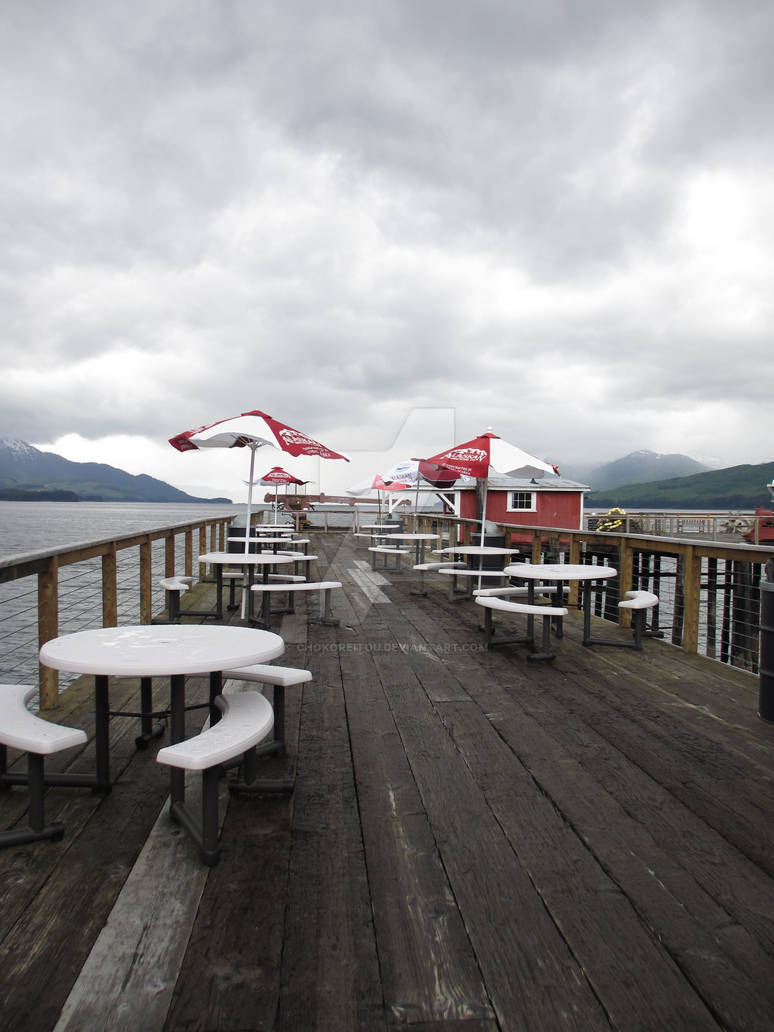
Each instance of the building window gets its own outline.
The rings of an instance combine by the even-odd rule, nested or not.
[[[536,511],[536,493],[529,491],[515,491],[509,492],[508,499],[508,511]]]

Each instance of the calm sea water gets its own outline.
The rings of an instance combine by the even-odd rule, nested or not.
[[[243,514],[245,505],[203,504],[182,504],[26,502],[0,502],[0,559],[172,526],[205,517]],[[37,683],[37,578],[33,576],[0,584],[0,683]],[[101,566],[99,558],[63,567],[59,575],[59,623],[62,633],[99,625],[101,609]],[[119,597],[119,623],[136,622],[139,618],[138,554],[136,548],[119,552],[118,567]],[[153,550],[154,579],[163,573],[164,554],[163,543],[157,541]],[[154,585],[154,608],[163,609],[163,592]],[[65,686],[73,677],[62,673],[59,686]]]
[[[163,503],[49,502],[0,502],[0,558],[144,531],[203,518],[245,513],[245,505]]]

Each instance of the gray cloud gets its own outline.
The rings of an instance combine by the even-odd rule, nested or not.
[[[6,245],[0,255],[1,432],[37,442],[138,434],[159,442],[187,427],[259,406],[314,434],[339,433],[338,447],[372,447],[415,406],[452,406],[463,440],[491,425],[504,436],[555,462],[613,458],[637,447],[686,452],[720,465],[771,459],[754,428],[768,412],[774,362],[771,344],[774,207],[770,201],[773,10],[764,2],[531,4],[498,0],[412,4],[263,2],[137,4],[35,1],[0,11],[0,132],[5,156],[0,211]],[[137,462],[159,463],[138,441]]]

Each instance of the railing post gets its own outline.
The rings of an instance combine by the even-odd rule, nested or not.
[[[165,577],[175,577],[175,538],[172,532],[165,537]]]
[[[193,533],[191,529],[187,528],[184,534],[184,541],[185,567],[184,572],[186,576],[193,576]]]
[[[140,623],[149,624],[152,618],[152,544],[149,538],[140,544]]]
[[[199,528],[199,556],[205,554],[208,550],[206,546],[206,542],[207,538],[206,533],[206,527],[203,523]],[[198,576],[199,580],[203,580],[206,575],[206,564],[200,562]]]
[[[683,575],[684,614],[682,648],[688,653],[696,653],[698,649],[699,610],[701,571],[701,558],[696,556],[693,546],[686,546],[683,556],[684,560]]]
[[[633,584],[633,549],[627,538],[621,537],[619,547],[619,601],[625,599],[628,591],[632,590]],[[618,609],[620,627],[631,627],[631,609]]]
[[[116,627],[118,622],[117,613],[117,555],[115,542],[112,542],[109,551],[102,556],[102,619],[103,627]]]
[[[58,635],[58,559],[54,556],[49,559],[46,570],[38,573],[38,628],[39,648]],[[58,701],[58,671],[39,665],[39,705],[41,710],[56,708]]]

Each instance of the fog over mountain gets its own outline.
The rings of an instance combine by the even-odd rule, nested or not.
[[[682,454],[659,454],[649,450],[643,449],[631,453],[619,459],[600,465],[566,465],[561,468],[562,474],[588,485],[595,491],[605,490],[623,485],[648,483],[710,471],[710,467]]]

